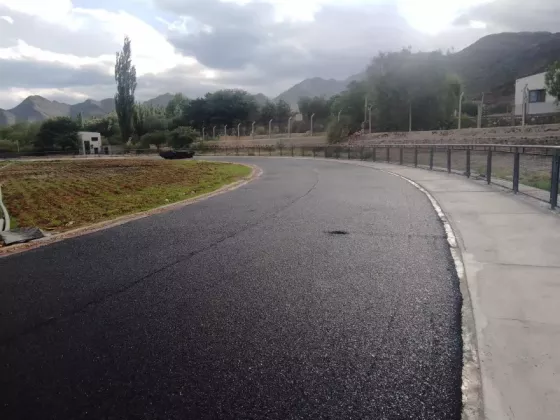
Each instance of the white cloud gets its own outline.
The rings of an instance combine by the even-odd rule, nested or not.
[[[13,18],[12,18],[9,16],[0,16],[0,20],[3,20],[11,24],[15,23],[14,22]]]

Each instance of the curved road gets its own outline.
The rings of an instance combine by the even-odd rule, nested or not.
[[[238,158],[264,168],[263,177],[239,189],[168,213],[160,214],[0,260],[0,418],[7,419],[347,419],[459,419],[461,407],[461,359],[460,292],[443,229],[426,196],[402,179],[368,168],[334,162],[290,159]]]

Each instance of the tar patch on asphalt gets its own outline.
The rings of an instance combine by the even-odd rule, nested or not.
[[[348,235],[349,233],[349,232],[342,230],[334,230],[330,231],[325,232],[330,235]]]

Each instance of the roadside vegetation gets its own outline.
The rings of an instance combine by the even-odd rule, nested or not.
[[[169,161],[145,159],[101,159],[81,161],[66,160],[33,162],[15,162],[0,170],[0,179],[5,203],[13,220],[11,228],[37,226],[43,229],[59,232],[176,202],[207,193],[248,176],[251,169],[242,165],[193,161]]]

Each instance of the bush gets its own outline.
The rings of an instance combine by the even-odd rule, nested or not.
[[[168,143],[170,146],[177,149],[189,147],[193,142],[197,140],[199,135],[198,132],[191,127],[177,127],[175,130],[171,131],[169,136]]]
[[[340,143],[346,140],[350,132],[348,122],[345,118],[341,118],[341,121],[334,119],[330,121],[327,127],[327,140],[329,144],[333,144]]]
[[[166,143],[168,139],[168,132],[164,131],[155,131],[153,132],[147,133],[142,136],[140,140],[140,144],[142,148],[146,148],[146,149],[150,147],[150,145],[155,145],[158,150],[161,145]]]

